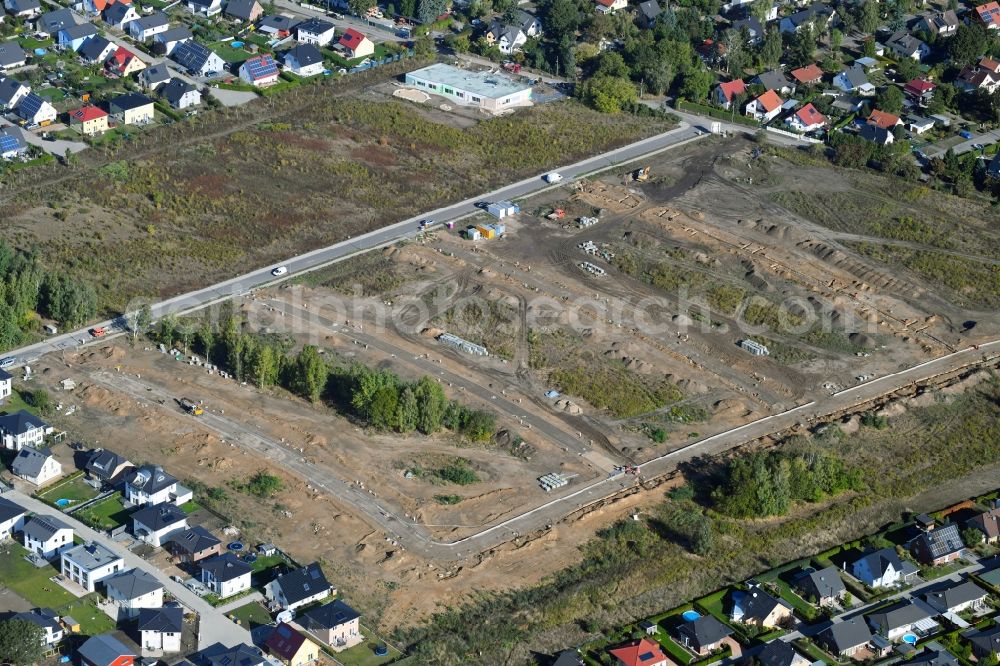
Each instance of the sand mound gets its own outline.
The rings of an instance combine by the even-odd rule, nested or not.
[[[746,411],[746,406],[742,401],[733,399],[722,399],[713,404],[713,411],[717,416],[728,417],[733,417],[742,416]]]

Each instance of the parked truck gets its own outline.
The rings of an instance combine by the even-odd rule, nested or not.
[[[180,398],[178,402],[185,411],[194,416],[201,416],[204,412],[203,407],[198,403],[187,398]]]

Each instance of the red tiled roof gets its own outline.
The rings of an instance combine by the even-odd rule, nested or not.
[[[782,100],[774,90],[768,90],[759,97],[758,96],[757,101],[768,113],[778,108],[783,104]]]
[[[288,624],[283,622],[277,626],[268,638],[265,645],[269,653],[288,661],[292,659],[298,651],[307,638],[297,631]]]
[[[70,112],[70,117],[74,120],[81,122],[86,122],[108,116],[109,114],[95,106],[91,105],[87,105]]]
[[[352,28],[348,28],[344,33],[341,38],[339,43],[343,46],[352,50],[355,50],[365,38],[363,34]]]
[[[814,63],[804,67],[796,69],[791,71],[791,75],[798,81],[801,83],[807,83],[819,80],[821,79],[823,73],[819,66]]]
[[[634,641],[609,651],[611,655],[618,659],[619,663],[625,666],[643,666],[663,662],[667,658],[659,644],[644,638],[640,640]]]
[[[135,57],[134,54],[124,47],[119,46],[111,57],[119,66],[125,65],[131,58]]]
[[[868,124],[877,126],[883,129],[890,130],[900,122],[899,116],[878,110],[873,110],[868,119]]]
[[[118,3],[127,5],[131,5],[131,0],[93,0],[94,7],[98,12],[102,12],[108,7],[114,4]]]
[[[979,20],[988,25],[1000,23],[1000,5],[995,0],[976,7],[976,10]]]
[[[914,79],[907,83],[903,90],[920,95],[932,91],[937,87],[933,83],[925,79]]]
[[[979,62],[979,67],[986,69],[994,73],[1000,72],[1000,63],[993,59],[988,57],[983,57]]]
[[[795,114],[802,124],[808,127],[819,124],[826,124],[826,117],[816,109],[812,103],[809,103],[798,111]]]
[[[731,102],[735,95],[743,94],[746,90],[746,83],[741,79],[720,83],[719,86],[727,102]]]

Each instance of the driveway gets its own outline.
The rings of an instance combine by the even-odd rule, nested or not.
[[[72,153],[78,153],[88,148],[87,144],[82,142],[68,141],[59,139],[49,140],[45,140],[34,133],[23,129],[14,125],[5,119],[0,118],[0,126],[8,127],[12,127],[19,132],[27,144],[37,146],[41,148],[46,152],[58,157],[64,157],[68,149]]]
[[[98,542],[122,556],[127,568],[138,568],[154,576],[172,596],[200,616],[200,634],[198,638],[199,649],[218,642],[228,646],[233,646],[239,643],[250,643],[251,638],[249,632],[230,621],[223,612],[215,608],[183,586],[170,579],[167,574],[149,562],[128,551],[124,551],[112,540],[103,534],[95,531],[69,515],[59,513],[58,518],[72,527],[81,538]],[[3,494],[5,498],[14,502],[37,514],[54,515],[58,513],[46,504],[15,490]]]
[[[257,98],[257,94],[249,91],[243,91],[231,90],[214,87],[209,87],[209,94],[218,100],[224,107],[233,107],[242,105],[250,102]]]

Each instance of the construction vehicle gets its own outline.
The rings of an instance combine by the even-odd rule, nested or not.
[[[547,219],[554,220],[562,219],[565,217],[565,213],[564,209],[556,209],[547,215]]]
[[[185,411],[194,416],[201,416],[204,412],[203,408],[200,403],[197,403],[187,398],[180,398],[178,401],[180,405]]]
[[[520,73],[521,69],[521,65],[519,63],[508,61],[503,64],[503,68],[507,71],[515,74]]]
[[[635,171],[634,171],[632,175],[634,180],[638,182],[644,182],[648,180],[650,173],[651,166],[646,166]]]
[[[95,338],[104,337],[108,332],[107,328],[102,326],[98,326],[90,329],[90,334]]]

